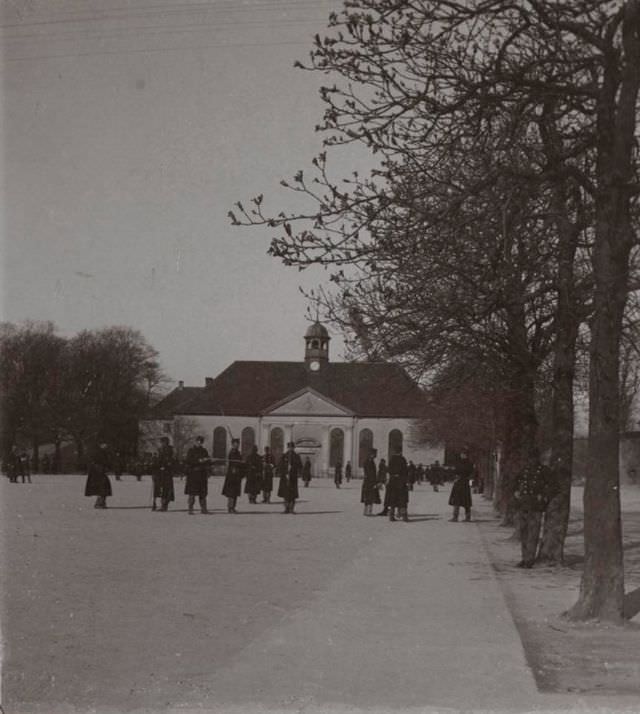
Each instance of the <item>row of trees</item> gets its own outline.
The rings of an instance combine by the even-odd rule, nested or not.
[[[637,353],[637,118],[640,77],[640,0],[466,0],[346,0],[342,13],[332,15],[325,36],[317,38],[305,69],[326,74],[335,82],[320,89],[326,108],[318,129],[324,133],[325,150],[314,159],[310,177],[302,171],[283,185],[308,201],[309,211],[267,212],[261,195],[230,214],[233,223],[282,229],[272,241],[270,253],[298,269],[319,263],[331,269],[334,287],[314,294],[329,318],[350,336],[353,355],[399,360],[430,387],[441,403],[455,393],[469,395],[467,410],[480,403],[487,416],[481,442],[503,444],[503,481],[497,485],[497,504],[509,521],[513,477],[525,462],[547,445],[559,479],[558,495],[548,511],[542,556],[560,563],[569,514],[576,370],[585,351],[589,402],[589,468],[585,488],[585,563],[579,600],[569,613],[576,618],[622,619],[624,590],[617,448],[623,410],[620,355]],[[369,174],[332,178],[327,156],[351,144],[363,145],[379,160]]]
[[[138,433],[138,422],[165,381],[158,362],[158,355],[138,331],[125,327],[112,327],[96,330],[85,330],[68,339],[58,335],[53,324],[29,322],[21,325],[6,323],[0,324],[0,404],[2,412],[2,452],[4,456],[15,445],[31,450],[37,465],[41,444],[55,444],[58,455],[62,443],[68,441],[75,443],[79,461],[83,461],[86,448],[99,438],[106,440],[123,455],[136,453]]]

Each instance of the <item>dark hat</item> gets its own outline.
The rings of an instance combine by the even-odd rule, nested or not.
[[[160,440],[163,443],[169,443],[170,440],[169,437],[165,436],[162,436]]]
[[[204,437],[199,435],[199,436],[196,437],[196,441],[202,443],[204,442]]]
[[[371,456],[377,456],[377,449],[373,448],[370,451]]]
[[[240,443],[240,439],[238,438],[232,438],[232,444],[234,443],[238,443],[238,444]]]
[[[287,443],[287,448],[292,447],[296,448],[295,447],[295,442],[291,441]]]

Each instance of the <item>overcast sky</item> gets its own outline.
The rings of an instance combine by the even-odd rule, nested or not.
[[[278,181],[309,165],[322,140],[314,131],[323,109],[316,92],[322,77],[292,68],[295,59],[307,59],[313,35],[326,29],[328,13],[341,8],[338,0],[11,0],[2,4],[2,213],[3,321],[52,320],[67,337],[85,328],[124,324],[138,329],[160,353],[162,365],[171,378],[198,386],[236,359],[302,360],[306,303],[297,286],[313,287],[327,277],[322,271],[300,273],[267,256],[269,230],[232,228],[227,215],[234,203],[264,192],[267,205],[279,210],[290,200]],[[342,358],[342,342],[334,335],[331,357]]]

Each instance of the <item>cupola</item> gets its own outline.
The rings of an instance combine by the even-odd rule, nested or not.
[[[312,371],[319,371],[324,364],[328,363],[329,357],[329,341],[331,339],[327,330],[319,321],[315,321],[308,329],[305,335],[305,362],[308,368]]]

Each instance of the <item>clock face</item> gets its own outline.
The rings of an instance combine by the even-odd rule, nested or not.
[[[320,367],[320,363],[318,361],[314,360],[312,361],[311,361],[309,366],[312,371],[318,371]]]

